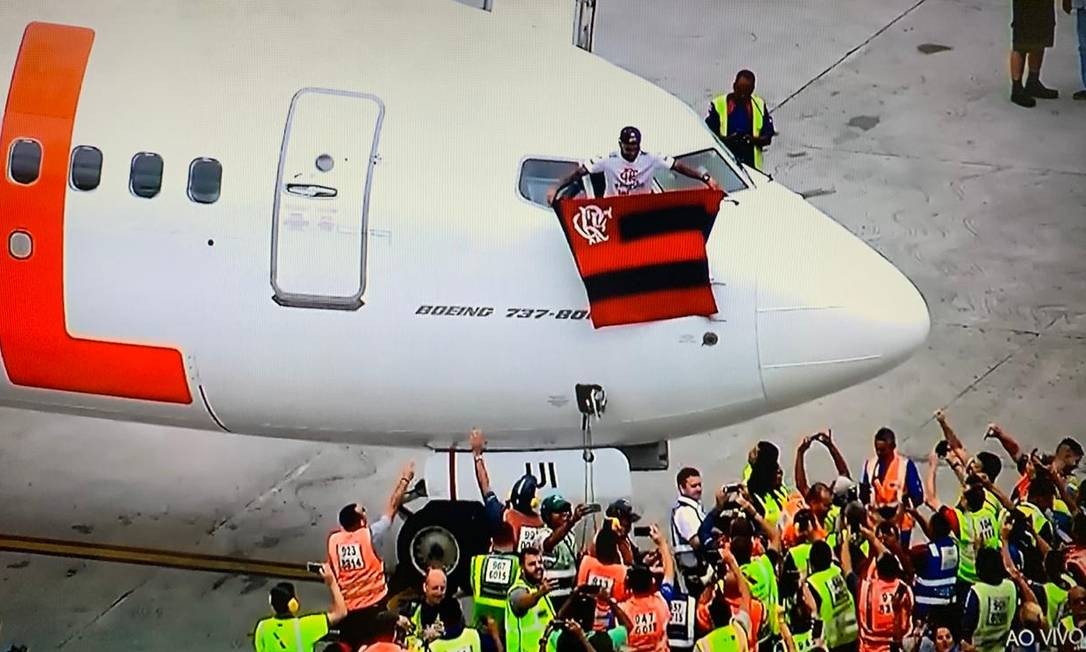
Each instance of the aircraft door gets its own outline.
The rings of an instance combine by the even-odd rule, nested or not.
[[[368,94],[307,87],[292,98],[281,150],[275,193],[272,238],[271,280],[275,302],[285,306],[309,308],[354,310],[361,306],[365,285],[367,217],[370,191],[384,108],[381,98]]]

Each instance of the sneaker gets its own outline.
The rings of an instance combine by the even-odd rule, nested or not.
[[[1042,99],[1057,99],[1059,94],[1057,90],[1045,87],[1038,79],[1031,79],[1025,84],[1024,89],[1027,94],[1035,98]]]
[[[1011,96],[1011,100],[1013,103],[1023,107],[1030,108],[1036,106],[1036,100],[1032,97],[1023,89],[1016,87],[1012,89]]]
[[[1073,100],[1086,100],[1086,90],[1081,90],[1076,92],[1072,95]]]

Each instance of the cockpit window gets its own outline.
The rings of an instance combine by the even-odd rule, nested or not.
[[[695,169],[707,172],[726,192],[731,193],[746,189],[749,184],[724,159],[720,152],[714,149],[708,149],[675,157],[677,161]],[[705,185],[699,180],[690,178],[670,170],[665,170],[657,173],[654,177],[664,191],[701,188]]]
[[[578,168],[579,162],[538,159],[526,159],[522,164],[518,185],[521,196],[533,203],[543,206],[547,206],[547,193],[562,179]],[[565,197],[572,197],[583,195],[583,185],[579,178],[573,182],[566,192]]]
[[[10,177],[16,183],[26,185],[35,182],[39,177],[42,158],[42,147],[37,141],[26,139],[18,139],[13,142],[10,148],[8,166]]]

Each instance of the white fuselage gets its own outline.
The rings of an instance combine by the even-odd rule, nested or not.
[[[92,146],[104,153],[100,187],[84,193],[68,185],[64,198],[62,308],[72,337],[170,347],[180,352],[191,397],[189,403],[135,399],[0,381],[0,405],[261,435],[388,445],[447,446],[478,424],[497,448],[572,447],[583,442],[574,384],[599,383],[608,395],[606,414],[592,429],[596,446],[645,443],[720,427],[821,396],[877,375],[902,361],[926,339],[929,321],[925,304],[914,286],[876,252],[777,182],[755,172],[721,209],[707,247],[719,314],[595,330],[587,319],[560,318],[562,311],[587,311],[585,291],[554,211],[526,200],[517,189],[523,159],[578,160],[613,149],[620,126],[636,124],[648,150],[674,155],[720,147],[694,112],[664,91],[585,52],[537,34],[525,26],[445,0],[342,0],[309,6],[281,1],[237,5],[206,1],[167,3],[82,3],[18,0],[0,5],[0,97],[6,97],[26,25],[45,21],[94,31],[70,144]],[[348,208],[369,195],[365,216],[303,215],[290,227],[283,207],[317,201],[284,194],[285,183],[319,185],[334,177]],[[221,197],[212,204],[195,203],[186,191],[189,163],[204,156],[222,163]],[[138,151],[162,155],[162,190],[154,198],[137,197],[129,188],[130,163]],[[298,109],[289,134],[286,127],[293,100],[303,88],[347,103]],[[338,169],[299,168],[321,147],[329,149]],[[0,203],[4,249],[22,217]],[[0,330],[0,354],[23,341]],[[371,136],[379,105],[383,107],[376,144]],[[320,116],[347,115],[330,127]],[[705,333],[717,335],[716,345],[702,345]]]

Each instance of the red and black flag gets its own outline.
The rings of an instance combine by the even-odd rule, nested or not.
[[[567,199],[556,202],[555,207],[585,286],[595,327],[647,322],[694,315],[708,316],[717,312],[709,278],[706,243],[724,195],[720,190],[701,189],[594,199]]]

